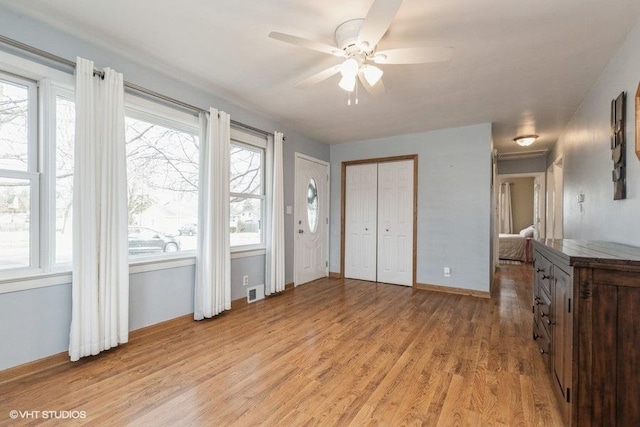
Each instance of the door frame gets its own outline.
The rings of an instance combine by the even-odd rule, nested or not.
[[[500,185],[510,179],[521,178],[540,178],[540,182],[541,188],[538,195],[539,198],[538,203],[539,203],[541,212],[540,221],[545,232],[542,235],[538,229],[538,235],[540,239],[544,239],[545,237],[547,225],[546,219],[547,213],[546,198],[547,200],[546,177],[546,172],[531,172],[529,173],[497,174],[496,185],[498,195],[500,191]],[[495,204],[494,209],[496,216],[495,226],[493,232],[494,246],[493,261],[494,267],[499,267],[499,225],[500,221],[499,198],[497,196],[493,198]]]
[[[356,165],[376,163],[384,163],[408,160],[413,160],[413,239],[412,262],[412,287],[416,289],[417,253],[417,239],[418,187],[418,154],[407,155],[388,157],[363,159],[348,161],[341,162],[341,215],[340,222],[341,226],[340,235],[340,278],[344,278],[345,264],[345,250],[346,194],[346,168],[352,165]]]
[[[325,277],[328,277],[329,273],[329,268],[328,264],[329,256],[329,227],[328,220],[330,213],[330,163],[295,151],[294,160],[294,194],[293,213],[294,219],[292,233],[293,231],[294,249],[294,268],[293,275],[294,287],[299,286],[298,273],[298,262],[296,254],[298,253],[297,225],[295,219],[298,206],[297,207],[298,173],[298,158],[317,163],[327,167],[327,192],[326,196],[327,210],[326,231],[324,238],[325,240],[325,257],[326,261],[325,272]]]
[[[563,156],[561,153],[555,160],[548,165],[546,173],[547,187],[546,197],[547,201],[546,220],[546,224],[547,230],[545,238],[558,239],[562,239],[564,234],[563,220],[564,190],[564,181]]]

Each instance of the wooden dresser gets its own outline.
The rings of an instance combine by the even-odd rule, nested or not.
[[[534,241],[533,336],[548,367],[567,425],[576,426],[640,426],[640,248],[606,242],[546,239]]]

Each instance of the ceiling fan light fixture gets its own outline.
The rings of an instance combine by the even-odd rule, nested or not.
[[[384,54],[375,54],[372,59],[373,59],[374,62],[380,64],[384,64],[387,58],[388,57]]]
[[[363,72],[365,79],[370,86],[374,86],[381,78],[384,72],[379,68],[375,66],[371,65],[367,65],[363,68]]]
[[[356,78],[359,68],[359,64],[357,60],[353,58],[348,58],[350,59],[345,60],[342,65],[340,71],[343,78],[349,78],[355,81],[355,76]]]
[[[339,87],[348,92],[350,92],[354,91],[356,84],[356,79],[355,77],[347,76],[343,76],[339,83]]]
[[[530,146],[538,137],[538,135],[524,135],[514,138],[514,140],[518,145],[525,147]]]

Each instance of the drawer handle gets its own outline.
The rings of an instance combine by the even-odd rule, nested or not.
[[[538,268],[536,268],[536,273],[544,272],[544,269]]]
[[[548,315],[548,314],[541,311],[541,318],[547,317]]]
[[[545,349],[540,349],[540,352],[542,355],[547,354],[549,353],[544,350]]]
[[[535,297],[534,298],[535,301],[539,301],[540,299],[541,298],[537,296]]]
[[[533,339],[536,340],[540,337],[539,336],[537,333],[533,333]]]
[[[548,326],[549,325],[554,325],[555,323],[556,322],[552,322],[549,318],[547,321]]]
[[[535,302],[535,305],[543,305],[544,303],[539,300]]]
[[[551,277],[551,275],[544,275],[543,273],[542,280],[550,279]]]

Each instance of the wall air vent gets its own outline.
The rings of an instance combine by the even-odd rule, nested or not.
[[[264,299],[264,285],[259,285],[253,287],[247,288],[247,302],[250,303],[260,300]]]

